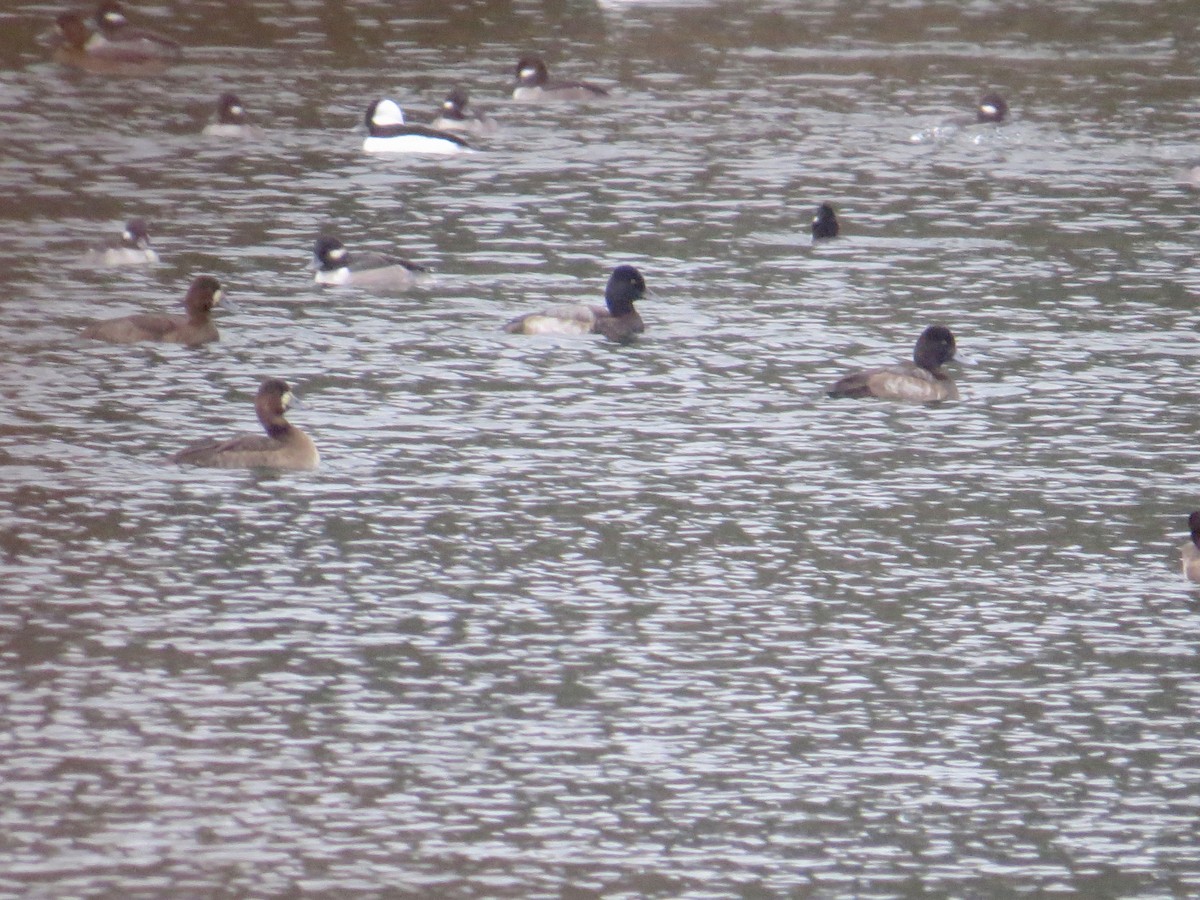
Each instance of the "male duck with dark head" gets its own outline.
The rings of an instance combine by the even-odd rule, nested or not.
[[[393,100],[385,98],[374,101],[364,114],[368,135],[363,144],[364,151],[371,153],[402,153],[447,155],[474,152],[469,143],[456,134],[417,124],[406,124],[402,109]]]
[[[548,69],[544,61],[539,56],[527,55],[520,58],[515,69],[517,83],[512,95],[514,100],[525,102],[549,102],[591,100],[608,97],[608,91],[594,84],[578,81],[555,81],[550,79]]]
[[[644,331],[644,324],[633,303],[642,298],[646,290],[645,282],[639,271],[631,265],[620,265],[613,270],[605,291],[606,307],[600,307],[578,304],[563,304],[552,306],[540,312],[527,314],[512,320],[503,327],[506,332],[524,334],[601,334],[613,340],[628,341]]]
[[[318,468],[320,457],[314,442],[303,432],[286,421],[285,414],[294,400],[289,384],[279,378],[268,378],[262,382],[255,399],[256,414],[266,434],[242,434],[229,439],[216,439],[194,444],[173,455],[171,462],[217,468],[268,468],[294,470],[312,470]]]
[[[1186,579],[1193,582],[1200,582],[1200,511],[1193,511],[1188,518],[1188,525],[1190,532],[1190,540],[1181,546],[1182,571]]]
[[[212,276],[204,275],[194,279],[183,301],[188,314],[182,316],[159,313],[144,313],[95,322],[82,332],[83,337],[121,344],[151,341],[197,346],[219,340],[218,332],[211,320],[211,311],[221,303],[223,292],[219,281]]]
[[[99,38],[109,47],[150,58],[157,58],[167,62],[174,62],[182,56],[182,49],[178,43],[154,31],[130,26],[122,4],[116,0],[100,0],[95,18]]]
[[[875,398],[916,402],[932,402],[960,399],[952,379],[941,370],[941,366],[953,359],[956,349],[955,339],[949,329],[939,324],[925,328],[914,347],[913,360],[875,369],[851,372],[827,388],[828,396],[836,398]]]
[[[351,253],[335,236],[321,236],[314,245],[315,282],[324,285],[352,285],[380,290],[403,290],[415,284],[420,274],[426,271],[423,267],[407,260],[380,255]]]

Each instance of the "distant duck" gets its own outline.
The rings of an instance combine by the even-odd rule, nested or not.
[[[118,0],[100,0],[95,17],[99,37],[109,47],[169,62],[177,61],[182,55],[182,49],[178,43],[154,31],[134,27],[129,24],[122,5]]]
[[[597,307],[580,304],[560,304],[513,319],[504,326],[505,332],[532,335],[547,334],[562,334],[566,335],[596,333],[618,341],[627,341],[644,331],[643,321],[633,305],[645,295],[646,287],[643,277],[637,269],[630,265],[620,265],[613,270],[605,291],[605,307]]]
[[[587,82],[573,81],[550,81],[547,65],[540,57],[528,55],[520,57],[515,70],[517,84],[512,95],[514,100],[525,102],[568,101],[588,100],[608,97],[608,91],[596,85]]]
[[[406,123],[401,109],[394,101],[385,98],[374,101],[368,108],[365,115],[368,137],[364,140],[363,149],[368,153],[456,154],[473,151],[471,146],[462,138],[454,134],[426,126]]]
[[[978,102],[976,113],[976,122],[981,123],[1000,123],[1006,119],[1009,111],[1007,102],[1002,95],[994,91],[985,93]]]
[[[819,206],[811,224],[812,238],[814,242],[837,237],[839,233],[839,225],[834,208],[830,203],[824,202]]]
[[[354,285],[366,288],[401,290],[412,286],[426,270],[421,266],[406,260],[371,254],[352,254],[336,237],[322,236],[314,244],[315,282],[324,285]]]
[[[1182,545],[1181,552],[1182,570],[1185,578],[1193,582],[1200,582],[1200,511],[1193,511],[1188,518],[1188,525],[1190,532],[1190,540]]]
[[[438,117],[431,124],[432,128],[444,131],[457,131],[479,136],[494,134],[497,130],[495,122],[486,116],[467,110],[469,99],[466,90],[459,88],[454,88],[442,103]]]
[[[217,100],[215,121],[208,123],[203,130],[204,135],[226,138],[250,138],[263,136],[261,129],[251,123],[245,108],[238,96],[231,92],[224,92]]]
[[[223,294],[219,280],[205,274],[194,279],[184,299],[187,315],[181,316],[159,313],[144,313],[95,322],[83,331],[82,336],[111,343],[123,344],[150,341],[196,346],[219,340],[219,335],[211,320],[211,311],[220,304]]]
[[[193,444],[170,457],[171,462],[207,467],[228,468],[267,468],[287,470],[312,470],[318,467],[320,460],[319,452],[310,437],[286,420],[285,414],[294,400],[290,386],[282,379],[270,378],[262,382],[255,399],[256,414],[266,434],[244,434],[228,439],[214,439]]]
[[[159,256],[152,247],[146,223],[140,217],[128,221],[120,235],[103,246],[89,250],[84,256],[83,262],[87,265],[110,267],[134,266],[155,264],[159,262]]]
[[[953,334],[945,326],[935,325],[926,328],[919,337],[914,348],[913,360],[890,366],[853,372],[845,376],[827,388],[828,396],[835,398],[874,398],[920,402],[930,402],[960,399],[952,379],[941,370],[941,366],[954,358],[956,346]]]

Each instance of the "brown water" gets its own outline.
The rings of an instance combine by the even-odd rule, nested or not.
[[[527,897],[1186,896],[1200,894],[1200,603],[1176,570],[1187,512],[1200,506],[1196,475],[1200,196],[1179,175],[1200,160],[1195,4],[1080,1],[1039,10],[992,3],[220,3],[134,6],[130,14],[187,45],[187,62],[145,82],[81,75],[54,64],[40,38],[60,6],[17,2],[0,11],[0,213],[7,250],[0,297],[0,893],[21,897],[362,895]],[[298,475],[175,469],[162,460],[191,439],[252,428],[251,396],[264,374],[288,378],[304,399],[292,416],[321,447],[321,471]],[[447,160],[366,158],[355,128],[368,101],[388,93],[420,119],[457,83],[502,126],[475,156]],[[964,401],[936,408],[825,400],[819,389],[847,369],[906,356],[921,327],[945,322],[970,361],[953,367]],[[636,345],[503,335],[504,320],[549,302],[598,299],[612,266],[637,264],[655,293],[640,306],[649,330]],[[222,342],[201,350],[85,343],[77,334],[93,318],[174,305],[198,272],[222,277],[240,309],[221,318]],[[406,254],[436,270],[428,285],[400,296],[316,289],[307,268],[312,240],[329,228],[354,248]],[[609,104],[546,111],[506,102],[511,66],[528,49],[543,51],[556,73],[613,87]],[[87,245],[135,214],[148,218],[163,264],[141,271],[92,271],[78,262]],[[236,89],[267,134],[247,144],[199,137],[217,93]],[[990,85],[1007,93],[1014,118],[1002,127],[946,127]],[[807,221],[826,198],[840,209],[845,237],[813,248]]]

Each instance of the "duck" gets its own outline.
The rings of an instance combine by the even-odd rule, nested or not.
[[[81,335],[86,338],[121,344],[150,341],[180,344],[192,347],[219,340],[219,335],[211,319],[211,311],[221,303],[223,292],[220,282],[212,275],[200,275],[193,280],[183,300],[187,314],[182,316],[159,313],[145,313],[99,321],[88,326]]]
[[[219,96],[216,106],[216,119],[205,126],[202,133],[208,136],[227,138],[248,138],[261,136],[261,129],[251,124],[245,108],[237,94],[226,91]]]
[[[608,90],[587,82],[573,81],[551,81],[546,63],[539,56],[527,55],[521,57],[516,64],[515,72],[517,83],[512,93],[513,100],[525,102],[566,101],[591,100],[609,96]]]
[[[100,34],[93,32],[79,14],[71,12],[59,14],[55,21],[58,32],[57,45],[54,51],[54,59],[64,65],[94,74],[133,75],[155,74],[164,70],[166,65],[163,61],[128,48],[110,44]]]
[[[494,134],[497,130],[495,122],[487,116],[468,110],[469,95],[465,89],[455,87],[442,102],[439,114],[431,124],[432,128],[443,131],[462,132],[478,136]]]
[[[84,255],[83,264],[106,267],[115,267],[151,265],[159,263],[159,256],[152,246],[146,223],[143,219],[134,218],[127,221],[120,235],[102,246],[91,249]]]
[[[407,260],[372,254],[352,255],[338,238],[330,236],[322,236],[315,241],[314,250],[315,283],[326,285],[354,285],[368,288],[391,289],[404,289],[412,286],[426,269]]]
[[[373,102],[366,111],[365,118],[368,135],[363,144],[364,151],[374,153],[456,154],[474,151],[469,143],[460,136],[424,125],[406,124],[401,108],[391,99],[383,98]]]
[[[1008,114],[1008,105],[1003,96],[996,92],[990,90],[980,98],[976,110],[976,123],[999,123],[1004,121]]]
[[[814,242],[837,237],[839,233],[839,224],[833,205],[828,202],[823,202],[818,208],[811,224],[812,238]]]
[[[931,325],[922,332],[915,345],[912,361],[870,370],[860,370],[846,375],[827,388],[827,394],[834,398],[858,398],[873,397],[882,399],[918,402],[932,402],[960,399],[952,379],[941,370],[941,366],[954,358],[956,347],[954,336],[949,329],[941,325]]]
[[[613,270],[605,290],[605,308],[580,304],[561,304],[549,307],[539,312],[522,315],[506,323],[503,330],[509,333],[530,335],[551,334],[601,334],[612,340],[626,342],[644,331],[644,324],[633,304],[645,295],[646,287],[642,274],[633,265],[619,265]]]
[[[100,0],[94,20],[98,29],[97,36],[106,46],[170,62],[178,61],[182,55],[182,48],[178,43],[154,31],[135,27],[130,25],[120,0]]]
[[[1190,540],[1181,546],[1181,557],[1183,574],[1186,579],[1193,582],[1200,582],[1200,511],[1193,511],[1188,518],[1188,525],[1190,533]]]
[[[169,458],[173,463],[220,468],[267,468],[287,470],[314,470],[319,467],[320,455],[311,438],[286,420],[285,415],[295,399],[287,382],[278,378],[267,378],[261,383],[255,398],[255,411],[266,435],[242,434],[229,439],[213,439],[190,445]]]

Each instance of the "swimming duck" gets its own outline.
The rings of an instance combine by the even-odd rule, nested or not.
[[[829,202],[824,202],[819,206],[811,224],[812,238],[814,242],[837,237],[839,233],[839,224],[833,207]]]
[[[203,130],[203,134],[214,137],[231,138],[248,138],[261,136],[262,131],[250,122],[246,110],[239,97],[230,91],[220,95],[217,101],[215,121],[208,123]]]
[[[219,340],[218,332],[211,320],[211,310],[220,304],[223,293],[219,281],[212,276],[204,275],[194,279],[183,300],[188,314],[181,316],[159,313],[144,313],[95,322],[83,331],[82,337],[120,344],[153,341],[195,346]]]
[[[145,221],[139,218],[129,220],[118,238],[108,242],[103,246],[91,249],[84,256],[83,262],[88,265],[111,267],[148,265],[159,263],[159,256],[152,247]]]
[[[914,348],[913,360],[890,366],[853,372],[845,376],[827,388],[828,396],[836,398],[846,397],[853,398],[875,397],[882,399],[928,402],[959,399],[959,395],[952,380],[940,369],[943,364],[953,359],[956,349],[955,339],[949,329],[940,325],[926,327],[919,337]]]
[[[1004,121],[1008,114],[1008,106],[1003,96],[994,91],[985,93],[978,102],[976,113],[976,122],[981,123],[998,123]]]
[[[633,303],[644,296],[646,287],[643,277],[637,269],[630,265],[620,265],[613,270],[605,291],[606,307],[596,307],[580,304],[560,304],[513,319],[503,327],[506,332],[524,334],[578,334],[597,333],[618,341],[627,341],[644,331],[644,324]]]
[[[314,244],[315,281],[319,284],[332,285],[352,284],[361,287],[387,289],[403,289],[414,285],[420,273],[427,271],[423,267],[406,260],[372,254],[352,255],[336,237],[322,236]]]
[[[178,43],[156,32],[130,25],[121,3],[116,0],[100,0],[95,18],[99,38],[109,47],[127,52],[171,62],[176,61],[182,56],[182,48]]]
[[[288,383],[278,378],[268,378],[262,382],[255,399],[255,411],[266,435],[244,434],[225,440],[215,439],[191,445],[173,455],[170,460],[176,463],[219,468],[268,468],[294,470],[312,470],[318,468],[320,456],[314,442],[304,432],[287,422],[285,415],[294,399]]]
[[[520,57],[515,70],[517,83],[512,95],[514,100],[528,102],[589,100],[607,97],[608,91],[596,85],[587,82],[571,81],[550,81],[547,65],[540,57],[528,55]]]
[[[424,125],[406,124],[402,110],[394,101],[385,98],[374,101],[368,108],[365,117],[368,135],[363,144],[364,151],[378,153],[453,154],[472,152],[472,148],[462,137]]]
[[[466,89],[454,88],[442,103],[438,117],[431,124],[432,128],[444,131],[459,131],[478,136],[492,135],[497,129],[494,121],[483,115],[467,110],[469,99]]]

